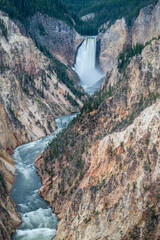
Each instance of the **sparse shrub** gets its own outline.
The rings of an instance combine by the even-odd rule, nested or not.
[[[134,193],[136,188],[137,182],[133,182],[133,191]]]
[[[90,220],[91,222],[91,217],[87,218],[86,217],[83,221],[86,225]]]
[[[3,174],[0,170],[0,181],[4,189],[5,187],[6,189],[6,185]]]
[[[4,22],[3,19],[0,19],[0,27],[2,31],[2,36],[4,36],[6,40],[7,42],[8,40],[8,32],[7,27],[6,27]]]
[[[143,159],[144,153],[143,155],[143,150],[141,148],[140,151],[138,153],[138,157],[142,159]]]

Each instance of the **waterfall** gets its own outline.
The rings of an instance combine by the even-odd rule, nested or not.
[[[75,70],[79,76],[81,81],[82,86],[86,89],[90,88],[92,86],[96,83],[101,79],[103,78],[104,74],[97,70],[96,65],[96,37],[85,37],[85,38],[82,44],[79,48],[77,53],[75,66]]]

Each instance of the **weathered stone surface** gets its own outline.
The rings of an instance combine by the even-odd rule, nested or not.
[[[117,132],[107,136],[99,142],[97,146],[93,146],[90,150],[92,154],[90,161],[90,167],[86,176],[87,178],[82,180],[79,187],[82,189],[86,188],[88,190],[82,192],[82,197],[78,199],[78,206],[75,210],[73,203],[77,201],[75,195],[71,202],[65,203],[65,215],[61,214],[62,219],[59,224],[57,235],[54,239],[81,239],[85,240],[98,239],[107,239],[114,240],[123,239],[123,236],[126,235],[129,229],[133,229],[135,226],[139,226],[142,235],[139,233],[136,234],[137,239],[144,239],[145,235],[144,229],[148,221],[153,221],[149,214],[149,219],[143,219],[144,211],[150,211],[154,203],[154,211],[158,212],[158,201],[157,197],[158,191],[158,185],[156,189],[152,190],[159,181],[159,177],[158,154],[155,160],[152,151],[154,143],[157,147],[159,142],[158,138],[160,123],[159,108],[160,110],[160,102],[159,102],[143,111],[139,117],[132,124],[122,132]],[[112,144],[112,152],[116,151],[121,148],[121,142],[123,142],[123,152],[117,152],[116,154],[121,154],[121,160],[118,165],[115,157],[110,158],[110,156],[106,153]],[[101,190],[98,189],[94,192],[88,188],[89,182],[92,177],[94,186],[98,182],[105,182]],[[157,239],[159,223],[155,221],[152,232],[148,239]],[[135,157],[138,161],[135,167],[133,166],[134,162],[132,152],[129,157],[129,162],[126,162],[128,156],[128,150],[131,146],[134,150],[136,155]],[[150,143],[147,149],[143,142],[143,138],[145,140],[149,130],[150,136]],[[141,148],[144,154],[143,158],[137,156],[137,155]],[[130,135],[134,132],[135,137],[130,141]],[[151,163],[152,164],[148,165],[147,155],[149,155]],[[148,166],[148,170],[144,170],[145,163]],[[89,219],[90,216],[90,220],[85,224],[84,219]],[[124,178],[122,186],[121,180],[122,176]],[[149,201],[149,205],[147,208],[147,201]],[[158,215],[154,217],[158,220]],[[91,196],[95,194],[95,198]]]
[[[21,222],[21,220],[20,215],[19,215],[15,205],[12,200],[9,194],[10,191],[12,187],[14,180],[15,168],[14,163],[11,157],[7,154],[6,154],[4,150],[0,148],[0,217],[0,239],[5,240],[9,240],[11,239],[11,235]]]
[[[89,13],[89,14],[82,16],[81,19],[83,21],[93,20],[95,17],[95,13]]]
[[[78,47],[83,40],[83,37],[78,34],[74,29],[69,27],[67,24],[62,21],[51,18],[50,17],[39,14],[38,14],[34,16],[29,20],[30,24],[29,30],[31,34],[31,35],[36,42],[42,46],[45,46],[52,54],[54,56],[59,60],[65,64],[69,64],[71,66],[75,65],[74,64],[76,52]]]
[[[99,62],[100,66],[106,74],[112,73],[113,81],[110,81],[111,86],[116,84],[116,79],[118,75],[117,65],[119,61],[117,61],[119,54],[128,43],[132,43],[134,46],[138,43],[145,44],[148,40],[148,42],[154,38],[158,39],[160,32],[160,0],[157,4],[153,9],[153,6],[149,6],[142,9],[139,14],[132,27],[128,29],[124,18],[118,20],[109,28],[102,34],[101,32],[98,36],[97,40],[100,41]]]
[[[140,13],[134,24],[132,28],[132,41],[135,46],[137,42],[138,43],[145,44],[146,42],[152,40],[150,39],[157,38],[160,34],[160,2],[159,0],[157,4],[153,9],[153,7],[152,5],[144,8],[140,11]]]
[[[15,229],[21,221],[9,194],[13,184],[15,169],[13,160],[9,156],[17,146],[44,136],[53,132],[56,126],[55,121],[55,117],[60,115],[78,111],[83,104],[79,98],[76,99],[77,105],[72,104],[67,98],[67,93],[71,96],[74,101],[76,97],[67,86],[61,82],[59,82],[50,59],[45,56],[35,45],[34,41],[30,38],[21,34],[19,29],[15,23],[9,19],[8,15],[0,11],[0,18],[3,22],[6,29],[6,36],[0,28],[0,169],[4,178],[4,184],[0,174],[0,239],[8,240]],[[73,75],[72,70],[68,68],[68,74]],[[67,50],[67,46],[65,46],[66,52]],[[68,29],[66,26],[66,32]]]
[[[53,239],[60,240],[65,239],[72,240],[109,239],[107,240],[134,239],[144,240],[146,238],[150,240],[154,239],[157,240],[159,236],[159,212],[158,208],[159,198],[159,144],[160,115],[159,117],[160,102],[157,96],[160,96],[160,53],[159,49],[160,45],[160,40],[153,40],[148,46],[144,48],[141,55],[132,58],[126,70],[125,76],[116,80],[117,84],[113,89],[111,95],[103,99],[97,110],[82,113],[68,131],[65,136],[68,140],[72,138],[71,144],[66,145],[65,152],[56,159],[54,155],[46,161],[42,158],[37,158],[36,162],[43,185],[40,192],[44,199],[48,201],[60,220],[58,225],[57,236]],[[54,168],[54,175],[52,176],[45,171],[46,163],[49,168]],[[81,169],[74,167],[79,163],[78,158],[85,166]],[[85,143],[85,147],[84,153],[78,153],[82,151],[82,138]],[[108,76],[109,82],[112,75]],[[62,146],[59,141],[59,148]],[[63,191],[60,190],[63,185]]]
[[[3,63],[3,69],[0,78],[1,85],[0,94],[5,107],[6,112],[12,111],[12,115],[21,123],[25,126],[26,130],[30,137],[35,138],[44,136],[52,132],[55,128],[55,123],[54,118],[59,115],[77,111],[77,107],[72,105],[67,99],[65,95],[68,92],[73,99],[76,98],[71,91],[61,82],[58,83],[57,77],[54,71],[50,70],[50,60],[41,53],[35,46],[34,42],[29,38],[22,36],[18,28],[2,11],[0,16],[3,20],[8,30],[8,39],[7,41],[3,35],[0,40],[1,66]],[[25,94],[22,90],[23,88],[28,89],[29,94]],[[77,103],[82,106],[81,100],[77,99]],[[44,97],[40,97],[43,92]],[[10,116],[12,118],[11,113]]]
[[[117,58],[119,54],[123,49],[124,44],[129,40],[128,29],[124,18],[120,20],[118,20],[116,21],[114,25],[113,25],[103,34],[98,36],[97,40],[100,40],[100,50],[99,61],[100,65],[105,73],[110,72],[114,69],[118,62],[117,63]]]

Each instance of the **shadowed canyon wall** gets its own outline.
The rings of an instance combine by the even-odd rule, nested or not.
[[[53,132],[56,128],[55,117],[61,115],[79,111],[83,105],[83,101],[87,98],[82,88],[77,86],[78,80],[77,76],[70,67],[66,67],[56,60],[54,62],[40,51],[36,46],[33,40],[29,37],[23,35],[16,24],[10,19],[6,13],[0,12],[0,98],[0,182],[0,193],[1,197],[0,206],[1,210],[0,213],[1,217],[0,222],[0,239],[10,239],[11,234],[21,221],[13,203],[9,195],[14,179],[15,171],[14,163],[10,156],[15,147],[22,144],[47,135]],[[74,42],[74,35],[77,33],[66,26],[66,32],[69,31],[68,38],[72,39],[67,41]],[[67,51],[67,46],[62,48],[60,54],[65,56],[64,50]],[[63,72],[60,80],[58,69],[61,67]],[[65,84],[66,78],[70,82],[72,89]],[[58,57],[56,51],[54,57]],[[74,50],[71,57],[73,59]],[[58,40],[56,44],[60,44]]]
[[[101,36],[101,46],[100,61],[106,74],[105,80],[100,92],[94,95],[93,99],[82,108],[81,114],[63,134],[59,136],[57,140],[52,142],[46,151],[35,162],[42,180],[43,186],[40,191],[44,199],[48,201],[60,220],[58,225],[57,236],[53,239],[81,239],[85,240],[94,239],[122,240],[137,239],[159,239],[159,211],[158,207],[159,201],[159,138],[160,118],[159,114],[160,104],[160,68],[159,11],[160,1],[154,9],[150,7],[143,9],[134,24],[132,31],[128,30],[124,19],[118,21]],[[145,23],[148,16],[155,21],[153,30],[152,20],[146,30],[142,43],[148,42],[139,53],[130,58],[124,70],[120,69],[118,59],[119,54],[124,48],[125,44],[139,42],[137,33],[137,40],[133,33],[135,27],[141,29],[142,25],[137,26],[138,19]]]

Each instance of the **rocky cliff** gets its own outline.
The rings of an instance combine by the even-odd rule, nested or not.
[[[114,72],[115,75],[118,75],[116,67],[118,63],[117,61],[118,57],[119,54],[128,43],[131,43],[132,45],[141,44],[145,45],[148,42],[154,38],[158,38],[160,34],[160,1],[158,1],[157,5],[154,7],[151,5],[142,9],[139,14],[139,15],[131,27],[128,27],[126,23],[124,18],[118,20],[110,27],[104,32],[106,33],[101,33],[99,34],[97,39],[100,43],[99,62],[101,67],[104,71],[106,73]]]
[[[55,117],[73,112],[79,111],[82,106],[86,96],[82,88],[76,85],[77,80],[77,76],[73,74],[73,70],[71,68],[67,67],[56,59],[49,56],[49,52],[42,53],[36,46],[34,42],[30,37],[22,35],[19,28],[4,12],[0,12],[0,167],[1,173],[0,192],[1,196],[0,207],[1,208],[0,212],[1,216],[0,223],[0,239],[10,239],[11,234],[20,222],[19,216],[9,195],[10,190],[13,183],[13,179],[15,172],[14,164],[12,160],[9,156],[15,147],[26,142],[42,137],[53,132],[56,126],[55,121]],[[67,47],[64,48],[67,52]]]
[[[104,34],[100,34],[98,37],[98,41],[100,41],[100,47],[99,62],[101,67],[106,73],[111,71],[115,66],[117,62],[117,58],[120,51],[122,51],[124,44],[128,42],[129,40],[127,23],[126,25],[125,20],[124,18],[116,21],[115,24],[110,27]]]
[[[56,57],[57,59],[65,64],[72,66],[74,65],[76,52],[78,47],[83,40],[83,37],[78,34],[75,30],[62,21],[57,20],[41,14],[37,14],[27,21],[29,21],[29,30],[28,30],[33,39],[36,41],[37,45],[45,47],[50,51],[52,55]]]
[[[52,132],[55,127],[54,121],[54,117],[63,114],[78,110],[78,106],[82,107],[82,101],[76,97],[64,83],[57,78],[56,69],[57,66],[53,62],[37,49],[33,41],[29,38],[22,36],[18,28],[6,15],[1,12],[1,17],[3,28],[7,31],[5,36],[2,29],[0,42],[1,62],[1,97],[3,100],[7,114],[9,111],[27,128],[27,132],[29,132],[31,137],[38,137],[43,136],[47,133]],[[68,93],[73,100],[77,98],[74,105],[66,98]],[[84,95],[81,89],[77,89],[77,93]]]
[[[131,30],[126,24],[124,19],[118,20],[103,34],[98,37],[101,46],[99,60],[101,66],[106,73],[105,80],[101,89],[82,109],[80,114],[63,133],[58,136],[35,162],[42,180],[43,186],[40,191],[43,198],[48,201],[60,220],[55,239],[87,239],[100,239],[117,240],[138,239],[159,240],[159,190],[160,118],[159,114],[160,104],[160,57],[159,20],[160,0],[155,8],[150,7],[142,9]],[[20,218],[9,195],[13,182],[15,171],[13,160],[9,156],[17,145],[45,135],[55,130],[55,116],[77,111],[81,108],[86,97],[82,89],[76,86],[77,78],[68,64],[73,65],[76,49],[82,39],[75,31],[60,21],[38,14],[26,21],[30,22],[28,32],[24,35],[23,27],[19,28],[5,13],[0,12],[0,137],[0,215],[0,239],[10,239],[11,234],[20,223]],[[141,43],[140,50],[128,48],[128,44]]]
[[[42,180],[43,186],[40,191],[41,195],[48,201],[60,220],[58,226],[57,234],[55,239],[87,239],[106,239],[110,240],[127,239],[159,239],[159,210],[158,206],[159,202],[159,145],[160,141],[159,137],[160,119],[159,113],[160,105],[159,97],[160,93],[160,40],[152,40],[138,55],[131,58],[124,72],[117,68],[118,75],[108,75],[106,80],[101,90],[85,105],[80,114],[67,130],[50,144],[49,148],[40,157],[36,159],[36,165]],[[108,81],[116,80],[113,87],[108,88]]]
[[[137,43],[145,44],[146,42],[152,40],[150,39],[157,38],[160,34],[160,20],[159,22],[160,16],[160,2],[159,0],[157,4],[153,9],[153,7],[152,5],[144,8],[141,10],[139,15],[137,19],[136,19],[132,28],[132,41],[134,45]]]
[[[4,150],[0,149],[0,216],[1,214],[0,223],[0,239],[9,240],[11,239],[11,232],[12,234],[21,222],[21,220],[20,215],[19,215],[15,205],[12,200],[9,194],[10,191],[12,187],[14,180],[15,171],[16,171],[13,160],[12,159],[8,154],[6,154]]]

